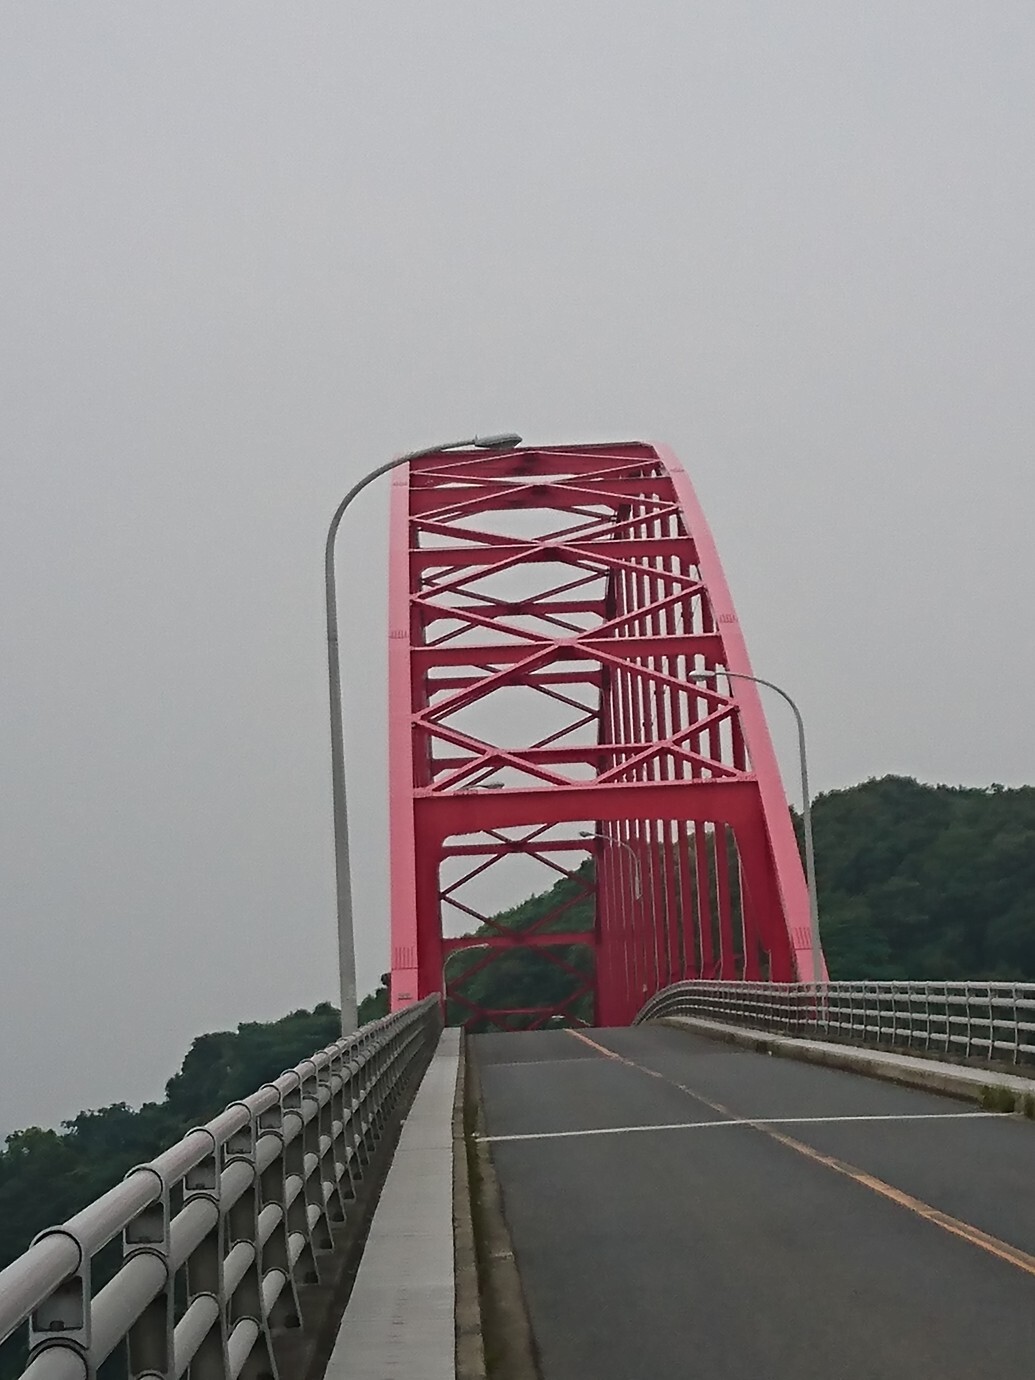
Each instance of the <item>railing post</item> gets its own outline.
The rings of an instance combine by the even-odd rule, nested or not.
[[[296,1092],[292,1093],[292,1100],[297,1099],[297,1108],[302,1119],[301,1138],[303,1150],[303,1172],[308,1213],[311,1224],[311,1233],[317,1255],[333,1253],[334,1243],[320,1171],[321,1161],[321,1123],[320,1088],[316,1063],[311,1058],[298,1065],[301,1080]]]
[[[283,1165],[287,1231],[293,1248],[297,1253],[297,1261],[302,1283],[320,1283],[320,1272],[315,1244],[312,1232],[305,1185],[305,1154],[299,1081],[296,1074],[296,1085],[279,1096],[279,1108],[283,1146]]]
[[[74,1272],[56,1282],[48,1297],[34,1309],[29,1320],[28,1357],[30,1364],[43,1352],[53,1347],[72,1353],[81,1364],[84,1377],[93,1380],[93,1369],[89,1358],[92,1335],[91,1259],[78,1235],[62,1227],[45,1230],[34,1238],[32,1246],[51,1236],[62,1236],[74,1243],[80,1260]]]
[[[259,1210],[255,1155],[255,1128],[253,1119],[249,1116],[248,1124],[230,1138],[223,1150],[223,1170],[240,1165],[250,1170],[250,1180],[243,1193],[230,1206],[226,1215],[229,1250],[226,1265],[228,1273],[232,1267],[236,1282],[230,1291],[228,1353],[231,1380],[266,1380],[267,1375],[277,1380],[277,1369],[268,1325],[269,1301],[266,1294],[258,1222]]]
[[[182,1347],[185,1359],[189,1359],[191,1380],[227,1380],[229,1369],[227,1349],[227,1302],[223,1274],[224,1257],[226,1253],[224,1221],[221,1209],[221,1179],[218,1160],[218,1147],[210,1132],[205,1131],[211,1142],[211,1152],[186,1174],[183,1183],[183,1207],[208,1204],[214,1209],[214,1221],[186,1261],[186,1310],[175,1332],[177,1360]]]
[[[323,1185],[328,1218],[332,1230],[346,1224],[346,1196],[342,1188],[342,1179],[347,1171],[342,1161],[338,1157],[339,1144],[343,1136],[341,1055],[338,1051],[331,1054],[319,1070],[318,1078],[322,1102],[320,1121],[320,1155],[319,1176]]]
[[[148,1375],[168,1380],[174,1375],[173,1311],[173,1294],[170,1264],[170,1219],[168,1186],[154,1168],[143,1166],[130,1171],[127,1178],[137,1174],[148,1174],[155,1177],[159,1186],[159,1196],[133,1218],[123,1231],[123,1257],[127,1261],[142,1255],[152,1255],[160,1261],[165,1274],[165,1282],[161,1290],[145,1307],[128,1331],[128,1380],[141,1380]]]

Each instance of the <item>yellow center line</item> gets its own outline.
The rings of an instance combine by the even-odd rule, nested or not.
[[[723,1104],[715,1102],[683,1084],[611,1050],[579,1031],[569,1029],[567,1033],[607,1057],[648,1076],[669,1084],[721,1116],[740,1121],[808,1159],[830,1169],[993,1256],[1035,1277],[1035,1256],[941,1210],[836,1157],[828,1155],[765,1123],[741,1117]]]

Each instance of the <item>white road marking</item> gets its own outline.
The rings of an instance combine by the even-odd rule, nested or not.
[[[743,1126],[772,1126],[882,1122],[905,1122],[939,1120],[1000,1118],[1011,1114],[999,1112],[969,1111],[971,1112],[916,1114],[877,1114],[786,1118],[721,1119],[680,1123],[641,1125],[549,1132],[498,1135],[478,1137],[480,1141],[491,1143],[556,1139],[626,1134],[633,1133]]]
[[[492,1068],[504,1068],[523,1067],[541,1069],[545,1063],[552,1067],[557,1064],[576,1063],[594,1065],[599,1065],[599,1060],[588,1054],[587,1055],[539,1060],[518,1060],[486,1062],[485,1066]]]

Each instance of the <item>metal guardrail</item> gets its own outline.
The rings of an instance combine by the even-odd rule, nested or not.
[[[305,1323],[298,1291],[321,1281],[321,1267],[340,1239],[364,1173],[414,1065],[436,1040],[442,1023],[437,998],[430,998],[320,1051],[188,1135],[63,1224],[40,1233],[28,1250],[0,1273],[0,1343],[29,1320],[29,1359],[22,1380],[88,1380],[121,1343],[127,1343],[128,1380],[176,1380],[190,1368],[192,1380],[270,1380],[278,1375],[273,1343],[282,1335],[298,1336]],[[124,1259],[116,1275],[94,1295],[91,1291],[91,1260],[121,1233]]]
[[[690,981],[670,985],[650,999],[635,1018],[637,1023],[674,1015],[696,1016],[795,1035],[828,1036],[855,1043],[887,1045],[974,1060],[1021,1065],[1035,1063],[1035,983],[965,982],[836,982],[823,985]]]

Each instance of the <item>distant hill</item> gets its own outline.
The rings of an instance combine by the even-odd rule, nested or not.
[[[998,785],[981,788],[924,785],[908,777],[888,776],[818,797],[813,809],[822,936],[832,977],[949,980],[971,978],[1035,980],[1035,787],[1008,789]]]

